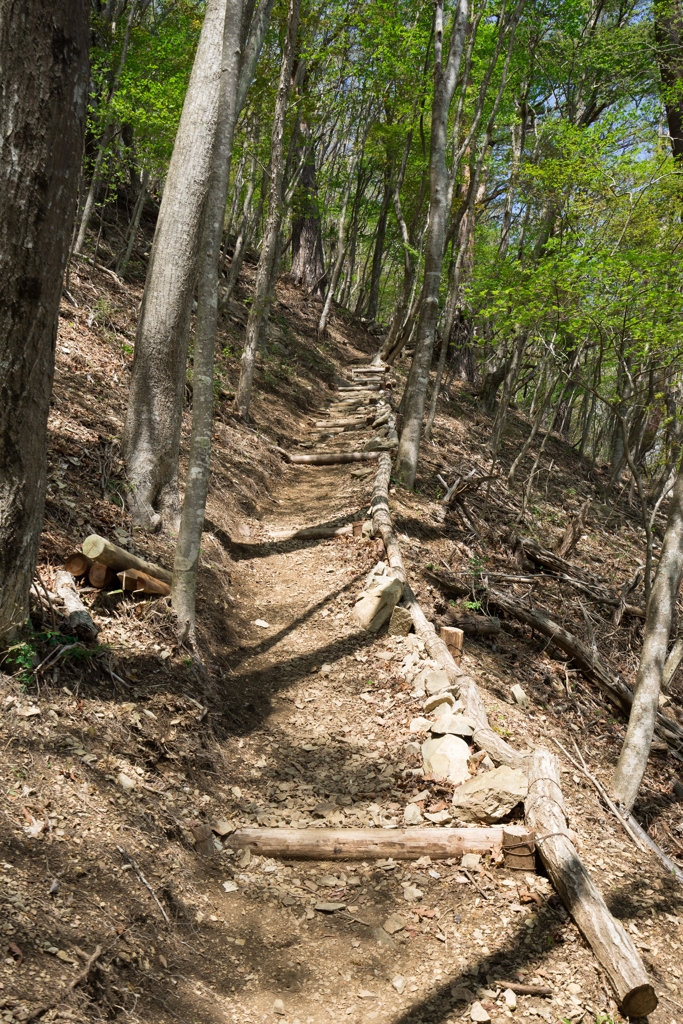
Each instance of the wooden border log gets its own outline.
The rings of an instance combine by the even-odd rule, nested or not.
[[[138,569],[127,569],[117,574],[123,590],[161,596],[169,596],[171,592],[170,586],[166,583],[157,579]]]
[[[304,829],[280,828],[241,828],[224,840],[224,844],[237,849],[247,847],[261,856],[317,860],[386,858],[403,859],[417,859],[427,855],[434,859],[445,859],[469,853],[485,853],[502,850],[503,830],[502,826],[465,828],[343,829],[314,828]]]
[[[89,613],[83,604],[75,588],[72,575],[66,571],[60,570],[55,575],[55,590],[57,594],[63,601],[68,617],[68,629],[73,631],[79,638],[88,641],[95,640],[99,632],[99,628],[94,623]]]
[[[557,646],[576,662],[584,676],[596,684],[606,695],[615,706],[628,711],[633,701],[632,691],[599,655],[595,653],[576,637],[551,619],[541,610],[523,605],[507,595],[491,589],[487,592],[489,603],[535,629],[552,640]],[[656,716],[655,731],[667,744],[674,744],[678,750],[683,743],[683,729],[658,711]]]
[[[631,1017],[645,1017],[657,1007],[658,1000],[635,946],[622,925],[614,919],[587,871],[567,833],[567,827],[557,758],[548,750],[540,748],[535,751],[529,770],[529,791],[525,803],[525,811],[528,824],[535,831],[540,856],[552,882],[612,984],[622,1013]]]
[[[446,615],[452,625],[460,629],[464,634],[474,636],[491,636],[501,633],[501,623],[499,617],[469,614],[456,607],[449,606],[446,611]]]
[[[380,452],[373,452],[360,451],[354,452],[320,453],[308,455],[289,455],[289,461],[294,464],[327,465],[344,464],[354,462],[378,459]]]
[[[172,573],[158,565],[149,562],[121,548],[109,541],[97,535],[91,535],[82,543],[83,551],[87,556],[108,566],[118,572],[127,569],[137,569],[155,578],[170,584],[172,580]]]
[[[114,581],[116,577],[114,570],[100,562],[94,562],[90,567],[88,574],[88,580],[91,585],[98,589],[103,589],[111,585]]]
[[[302,539],[324,539],[338,536],[351,535],[353,532],[353,523],[338,527],[325,527],[317,526],[286,531],[280,531],[270,534],[268,539],[271,541],[284,541]],[[362,528],[362,522],[357,525]]]
[[[314,425],[317,428],[344,427],[360,427],[372,425],[372,416],[363,416],[362,418],[356,417],[350,417],[320,421],[316,421]]]
[[[74,552],[65,559],[63,569],[75,577],[84,576],[89,570],[93,563],[93,561],[81,552]]]

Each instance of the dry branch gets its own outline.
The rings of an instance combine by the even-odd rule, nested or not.
[[[289,461],[294,464],[327,465],[343,464],[347,463],[372,460],[378,458],[379,453],[375,451],[360,451],[356,452],[322,453],[307,455],[288,455]]]
[[[117,572],[127,569],[137,569],[155,578],[170,584],[172,580],[171,572],[157,565],[132,554],[109,541],[97,535],[90,535],[84,542],[82,546],[85,555],[110,567]]]
[[[286,541],[296,539],[324,539],[338,536],[351,535],[353,531],[352,523],[338,527],[325,527],[319,526],[281,531],[274,532],[269,535],[269,540],[274,541]]]
[[[568,834],[557,757],[542,748],[535,751],[529,771],[529,792],[525,804],[527,822],[537,835],[539,852],[550,878],[612,984],[621,1010],[627,1016],[644,1017],[656,1008],[658,1000],[635,946],[622,925],[614,919],[584,866]]]
[[[524,605],[508,596],[492,589],[487,592],[489,603],[528,625],[549,638],[566,654],[574,660],[585,677],[597,685],[614,705],[624,710],[629,710],[633,700],[633,695],[630,689],[621,679],[618,674],[605,663],[602,658],[576,637],[550,618],[541,610]],[[656,717],[655,731],[664,741],[677,747],[683,744],[683,729],[660,713]]]
[[[68,628],[83,640],[92,641],[97,637],[99,631],[77,593],[71,574],[63,570],[57,572],[55,576],[55,589],[57,594],[63,601],[68,617]]]

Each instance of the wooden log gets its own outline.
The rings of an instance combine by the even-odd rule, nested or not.
[[[100,562],[94,562],[91,566],[88,573],[88,580],[90,584],[98,589],[103,589],[111,585],[116,578],[114,571],[111,567],[107,566]]]
[[[549,638],[563,651],[576,662],[584,676],[596,684],[606,695],[614,705],[628,711],[633,701],[633,693],[615,671],[597,654],[576,637],[555,622],[542,610],[524,605],[508,596],[492,589],[488,591],[489,603],[527,624]],[[680,746],[683,742],[683,729],[659,712],[656,717],[655,731],[665,742],[670,743],[674,740]]]
[[[106,565],[119,572],[125,569],[137,569],[155,578],[170,584],[172,580],[172,573],[158,565],[149,562],[121,548],[109,541],[97,535],[90,535],[83,543],[83,552],[89,557]]]
[[[117,575],[121,583],[122,589],[136,593],[142,593],[163,596],[168,596],[171,592],[170,586],[166,583],[157,579],[138,569],[127,569]]]
[[[635,946],[620,922],[614,919],[582,862],[568,834],[557,758],[548,750],[539,747],[534,753],[529,772],[529,791],[525,804],[526,820],[536,834],[539,853],[550,878],[568,910],[590,946],[614,989],[621,1012],[629,1017],[645,1017],[657,1007],[658,1000]]]
[[[351,535],[353,531],[353,526],[349,524],[338,527],[321,527],[319,526],[282,531],[278,531],[270,534],[269,539],[273,541],[284,541],[300,539],[324,539],[338,536]],[[358,524],[362,528],[362,524]]]
[[[75,577],[83,576],[89,571],[93,561],[81,552],[74,552],[65,559],[63,569]]]
[[[225,844],[236,849],[249,847],[253,853],[263,856],[302,859],[330,860],[337,859],[347,860],[376,858],[415,859],[428,855],[433,859],[445,859],[469,853],[485,853],[502,850],[502,827],[495,826],[488,828],[476,828],[344,829],[312,828],[308,829],[276,828],[241,828],[225,839]]]
[[[478,615],[468,614],[455,607],[448,607],[446,614],[449,620],[464,633],[468,635],[479,636],[488,636],[497,635],[501,630],[500,618]]]
[[[459,666],[462,658],[463,650],[464,633],[462,629],[452,626],[442,626],[440,632],[441,637],[445,643],[457,666]]]
[[[553,989],[548,986],[535,986],[512,982],[496,978],[495,983],[496,987],[500,989],[506,989],[508,988],[516,994],[526,995],[549,996],[553,996]]]
[[[100,630],[93,621],[89,613],[83,604],[75,588],[72,575],[68,572],[62,570],[57,572],[55,576],[55,589],[57,594],[63,601],[68,617],[68,629],[72,631],[81,639],[89,641],[95,640]]]
[[[503,837],[502,850],[506,869],[519,870],[535,871],[535,839],[534,832],[522,825],[503,825]]]
[[[345,417],[347,418],[333,419],[322,421],[315,421],[315,428],[343,427],[347,427],[351,426],[358,427],[369,425],[369,421],[371,421],[371,417],[353,418],[355,417]]]
[[[344,464],[354,462],[378,459],[380,453],[375,451],[372,452],[360,451],[354,452],[320,453],[308,455],[289,455],[289,461],[294,464],[327,465]]]

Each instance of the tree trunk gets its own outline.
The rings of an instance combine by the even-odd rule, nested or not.
[[[192,426],[187,477],[173,570],[172,601],[178,620],[180,641],[189,640],[194,646],[197,574],[209,481],[214,394],[213,389],[214,354],[218,312],[218,271],[229,182],[233,137],[237,113],[236,104],[240,65],[239,41],[241,34],[243,0],[227,0],[218,127],[214,149],[212,171],[200,247],[197,315],[193,355],[193,391]]]
[[[305,152],[302,172],[293,200],[292,225],[292,259],[291,272],[294,282],[303,288],[308,295],[316,295],[322,298],[325,292],[325,274],[322,241],[322,234],[316,177],[315,151],[309,137],[308,125],[301,124],[300,134]]]
[[[126,268],[130,259],[136,240],[142,214],[147,197],[147,186],[149,182],[149,171],[145,169],[142,175],[140,186],[129,228],[128,235],[125,246],[120,256],[116,266],[116,274],[120,277]]]
[[[209,0],[162,198],[139,318],[123,443],[128,475],[129,499],[135,523],[148,528],[159,525],[162,514],[175,524],[178,514],[178,460],[192,291],[194,287],[200,223],[208,190],[218,113],[226,0]]]
[[[267,328],[272,294],[271,288],[276,270],[282,214],[284,177],[283,145],[285,122],[290,88],[292,67],[298,27],[300,0],[289,0],[287,32],[282,58],[274,116],[271,149],[269,206],[251,306],[247,326],[245,347],[241,362],[241,367],[236,399],[236,409],[243,419],[248,419],[251,399],[256,353]]]
[[[464,46],[468,6],[467,0],[458,0],[446,66],[442,68],[443,28],[443,0],[437,0],[435,19],[434,50],[435,56],[430,153],[430,212],[425,254],[424,282],[415,353],[407,385],[406,409],[396,462],[397,476],[411,490],[415,481],[425,402],[433,352],[449,202],[449,174],[445,159],[449,110],[458,76]]]
[[[335,291],[337,287],[346,253],[346,244],[345,240],[346,230],[346,218],[351,188],[355,172],[356,158],[354,157],[350,166],[346,189],[344,193],[338,226],[338,238],[336,259],[330,283],[327,292],[323,309],[318,326],[318,334],[321,335],[325,332]]]
[[[369,320],[375,320],[377,316],[379,305],[380,285],[384,247],[386,234],[387,216],[392,194],[391,167],[387,166],[385,173],[385,185],[378,218],[373,255],[370,286],[366,315]]]
[[[218,113],[226,0],[209,0],[162,198],[139,319],[123,442],[129,485],[128,496],[134,521],[147,528],[159,525],[163,516],[175,524],[179,513],[178,462],[189,327],[202,216],[208,190]],[[264,0],[255,15],[240,72],[239,96],[246,96],[273,1]]]
[[[263,215],[264,198],[267,190],[268,174],[263,170],[260,192],[256,209],[252,214],[251,205],[253,194],[253,185],[248,189],[243,210],[243,216],[238,234],[236,239],[224,294],[221,298],[221,306],[227,305],[233,293],[248,248]]]
[[[53,379],[58,310],[76,203],[83,142],[88,82],[88,6],[85,0],[54,0],[49,6],[37,0],[0,0],[0,243],[0,641],[4,642],[28,616],[30,584],[34,573],[43,518],[46,478],[47,415]]]
[[[101,176],[102,163],[107,147],[111,142],[114,136],[111,126],[112,112],[112,101],[120,80],[126,61],[133,21],[137,6],[137,0],[131,0],[131,4],[122,47],[122,51],[118,67],[108,92],[106,101],[107,111],[103,132],[99,143],[89,189],[87,194],[76,241],[73,252],[78,255],[82,250],[88,226],[94,207]]]
[[[634,689],[634,696],[626,734],[611,786],[617,799],[630,813],[634,805],[647,764],[654,729],[672,619],[683,572],[683,473],[679,473],[671,500],[668,521],[659,562],[648,604],[639,666]]]
[[[662,97],[665,107],[672,151],[675,160],[678,164],[683,157],[683,100],[681,96],[681,82],[683,78],[683,13],[680,0],[655,0],[654,9],[654,21],[656,48],[662,87]]]

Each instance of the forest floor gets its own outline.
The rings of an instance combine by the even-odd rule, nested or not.
[[[379,542],[363,538],[273,542],[276,530],[365,519],[375,471],[360,477],[354,467],[286,466],[274,445],[303,452],[345,366],[369,360],[377,344],[361,323],[339,310],[324,343],[315,338],[319,307],[283,280],[279,287],[266,351],[259,362],[252,430],[231,417],[250,270],[222,323],[219,404],[198,605],[204,676],[177,646],[167,601],[90,591],[83,594],[101,631],[97,645],[67,647],[45,672],[35,666],[63,641],[46,616],[0,671],[0,1019],[58,1021],[327,1024],[455,1024],[479,999],[494,1022],[515,1016],[572,1022],[620,1018],[598,964],[543,875],[513,872],[485,863],[469,878],[456,862],[295,862],[232,854],[217,836],[242,825],[396,827],[410,801],[429,814],[445,809],[444,787],[423,777],[411,722],[422,710],[410,682],[424,655],[414,638],[360,632],[349,613],[368,572],[382,555]],[[468,501],[478,536],[439,503],[439,472],[450,480],[461,467],[486,469],[491,424],[470,385],[455,382],[441,401],[432,442],[424,445],[416,491],[392,488],[392,511],[410,579],[428,616],[439,622],[448,602],[424,572],[444,564],[474,586],[485,576],[520,573],[509,543],[511,529],[551,547],[587,496],[595,498],[574,561],[614,589],[630,578],[643,557],[643,536],[625,490],[609,507],[601,502],[601,475],[557,436],[550,438],[523,525],[517,522],[534,449],[510,492],[501,481]],[[140,287],[123,285],[83,261],[69,282],[76,305],[62,304],[50,429],[48,496],[39,572],[48,590],[63,559],[93,531],[171,567],[172,538],[135,535],[122,502],[121,433]],[[592,771],[607,783],[626,727],[597,690],[527,629],[507,620],[495,642],[466,638],[464,665],[478,678],[491,724],[519,749],[577,741]],[[585,861],[612,911],[632,933],[661,999],[652,1021],[683,1024],[683,892],[653,859],[638,852],[580,774],[561,756],[565,802]],[[503,584],[515,594],[529,593],[583,639],[590,623],[596,646],[632,684],[638,656],[641,620],[625,617],[617,628],[596,605],[555,581]],[[672,857],[683,855],[683,804],[673,787],[682,765],[661,749],[653,751],[636,814]],[[514,1012],[500,1000],[500,978],[548,985],[552,998],[520,996]],[[516,413],[506,431],[500,460],[507,469],[530,427]],[[197,855],[191,827],[199,821],[216,824],[215,857]],[[683,721],[683,673],[678,673],[668,712]],[[519,681],[530,698],[526,710],[514,703],[509,688]],[[394,913],[404,920],[399,931],[382,927]],[[330,901],[344,906],[331,914],[314,908]]]

